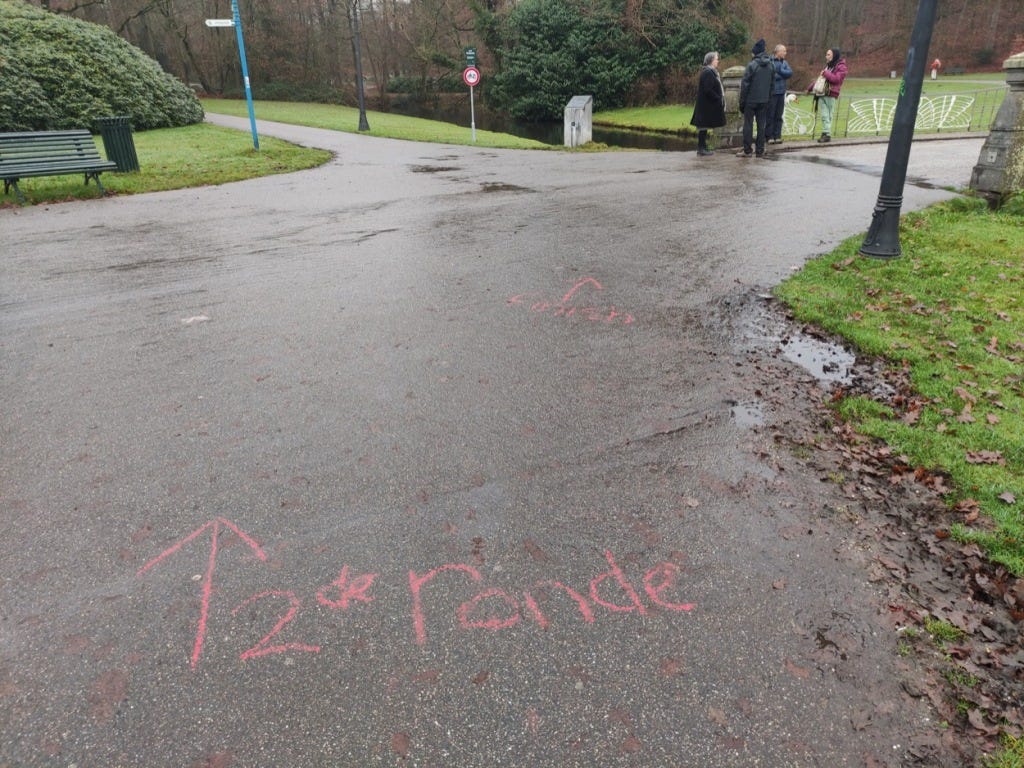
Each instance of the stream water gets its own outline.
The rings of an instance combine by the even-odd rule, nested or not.
[[[563,145],[564,127],[561,122],[529,122],[515,120],[504,114],[488,110],[476,102],[472,111],[476,129],[505,133],[554,145]],[[696,149],[696,140],[695,136],[623,130],[594,125],[592,132],[592,141],[616,147],[670,151],[692,151]],[[398,114],[435,120],[470,127],[471,123],[471,112],[468,96],[439,102],[435,104],[395,98],[390,105],[390,111]]]

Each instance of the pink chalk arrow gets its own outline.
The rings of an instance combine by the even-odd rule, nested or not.
[[[266,561],[267,556],[257,542],[232,522],[221,516],[207,522],[148,562],[137,571],[137,577],[142,575],[198,537],[208,530],[212,529],[210,550],[207,569],[201,587],[201,611],[190,665],[195,668],[201,655],[206,631],[210,600],[212,592],[212,583],[218,551],[218,537],[222,526],[231,530],[249,546],[260,560]]]
[[[598,281],[593,278],[587,277],[577,282],[569,292],[565,294],[561,301],[564,304],[568,302],[577,291],[581,289],[585,285],[590,283],[599,291],[603,290],[602,286]]]

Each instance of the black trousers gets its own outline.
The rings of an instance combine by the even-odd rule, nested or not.
[[[765,152],[767,103],[747,104],[744,111],[743,134],[743,149],[745,153],[750,153],[755,142],[753,132],[755,120],[757,125],[756,144],[756,154],[761,155]]]
[[[774,139],[776,140],[781,139],[785,105],[785,99],[786,93],[772,95],[768,105],[766,123],[766,137],[770,140]]]

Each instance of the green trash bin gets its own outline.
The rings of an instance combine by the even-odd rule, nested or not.
[[[134,143],[129,116],[116,116],[96,119],[103,142],[106,155],[108,159],[116,163],[118,172],[139,171],[139,165]]]

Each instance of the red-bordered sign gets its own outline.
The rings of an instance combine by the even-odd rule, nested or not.
[[[468,86],[472,87],[480,83],[479,82],[481,77],[480,70],[473,66],[469,66],[464,69],[462,77],[464,82]]]

